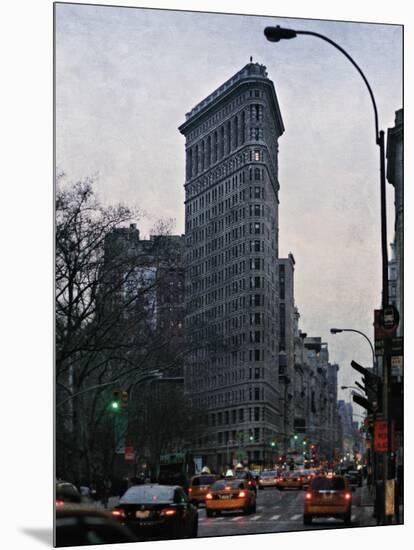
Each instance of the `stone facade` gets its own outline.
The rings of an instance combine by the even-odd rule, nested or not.
[[[236,460],[259,464],[269,459],[271,444],[283,445],[283,414],[279,384],[278,347],[279,326],[277,261],[278,257],[278,140],[284,129],[274,87],[263,65],[249,63],[242,69],[190,111],[179,129],[186,139],[185,223],[186,253],[186,330],[198,347],[187,361],[185,369],[185,387],[196,405],[207,412],[208,428],[194,451],[208,464],[215,468],[220,468]],[[210,349],[213,340],[217,349]]]

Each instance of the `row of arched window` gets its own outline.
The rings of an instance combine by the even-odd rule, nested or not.
[[[229,154],[238,147],[244,144],[246,139],[246,118],[245,111],[242,111],[240,115],[235,115],[232,119],[227,121],[211,134],[197,144],[187,150],[187,179],[192,178]],[[262,122],[263,118],[263,106],[254,104],[250,106],[250,120],[256,123]],[[250,128],[249,139],[254,140],[264,139],[263,128],[259,127]]]

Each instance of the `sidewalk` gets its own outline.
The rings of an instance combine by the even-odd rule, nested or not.
[[[374,504],[374,495],[373,486],[363,485],[360,489],[360,506],[373,506]]]

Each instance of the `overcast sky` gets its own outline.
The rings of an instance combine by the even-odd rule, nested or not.
[[[351,358],[366,366],[371,366],[371,350],[363,338],[354,334],[330,335],[329,330],[332,326],[360,329],[373,340],[373,310],[380,305],[381,281],[379,171],[379,152],[375,142],[373,109],[368,92],[359,74],[342,54],[322,40],[305,36],[275,44],[265,41],[263,27],[273,24],[322,33],[339,43],[359,64],[371,84],[378,106],[380,128],[385,130],[394,125],[395,111],[402,107],[402,29],[397,25],[352,23],[111,7],[61,4],[56,6],[56,162],[71,181],[98,173],[97,188],[105,203],[122,202],[138,207],[146,215],[137,222],[143,236],[147,236],[158,219],[175,219],[175,233],[184,233],[184,139],[177,129],[191,108],[245,65],[250,58],[266,66],[275,86],[286,131],[279,141],[280,219],[280,254],[283,258],[291,251],[296,259],[295,282],[295,300],[300,312],[302,330],[329,343],[330,360],[340,364],[340,384],[351,384],[359,376],[349,366]],[[393,235],[393,189],[388,184],[388,215],[389,243]],[[339,392],[342,398],[349,399],[349,392]]]

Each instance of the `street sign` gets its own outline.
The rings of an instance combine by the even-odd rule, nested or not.
[[[126,463],[127,462],[133,462],[135,459],[135,455],[134,448],[131,446],[127,447],[125,447],[125,451],[124,455]]]
[[[394,377],[402,377],[403,373],[403,356],[392,356],[391,359],[391,375]]]
[[[391,355],[394,356],[398,356],[403,355],[403,337],[393,337],[391,341]]]
[[[381,310],[380,319],[381,326],[386,330],[394,330],[398,327],[399,321],[399,314],[397,310],[394,305],[390,305],[385,307]]]
[[[374,310],[374,336],[375,340],[380,340],[385,338],[389,338],[395,336],[399,321],[399,316],[398,312],[394,306],[388,306],[381,310]]]
[[[374,423],[374,452],[388,452],[388,421],[380,420],[376,420]],[[391,433],[390,450],[395,450],[395,430],[392,428]]]

